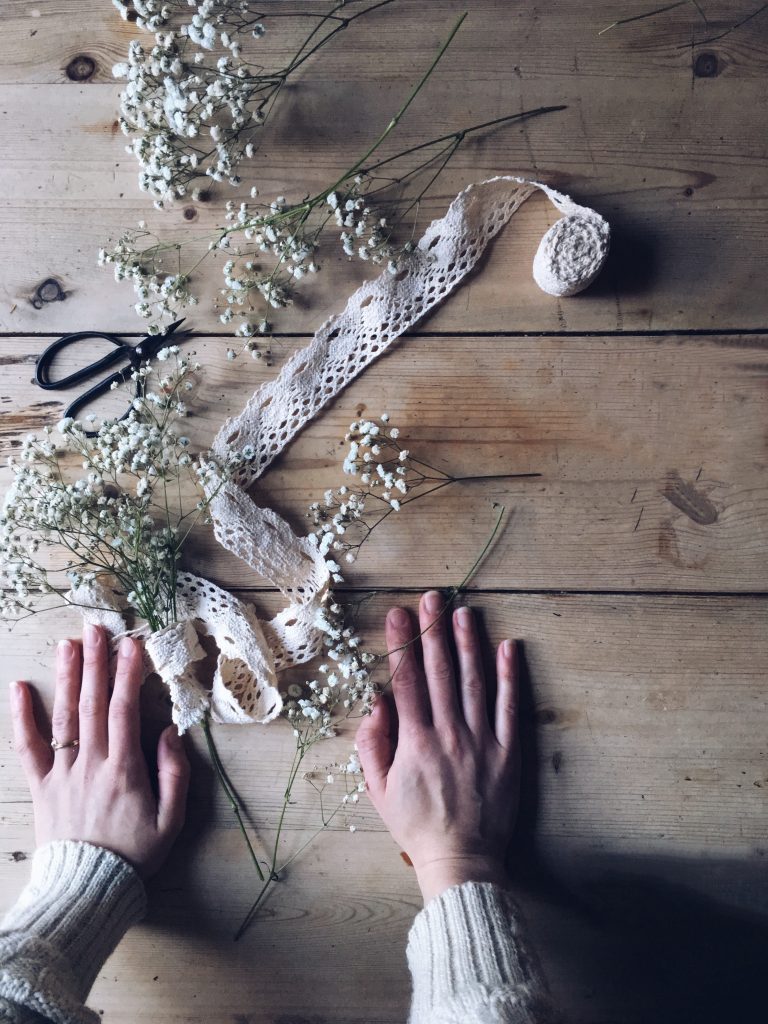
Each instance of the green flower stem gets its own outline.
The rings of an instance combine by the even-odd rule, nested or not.
[[[312,744],[304,742],[299,735],[284,795],[283,805],[277,826],[268,875],[259,893],[245,916],[234,937],[234,941],[238,941],[245,932],[272,884],[278,880],[277,863],[280,842],[287,809],[291,801],[292,790],[305,754]]]
[[[464,12],[457,20],[449,35],[441,46],[432,62],[413,89],[404,103],[388,124],[381,134],[357,162],[340,178],[329,188],[315,198],[319,201],[324,201],[327,196],[361,169],[372,154],[378,149],[397,126],[404,115],[432,74],[453,40],[467,16],[468,12]]]
[[[207,713],[201,723],[211,761],[217,778],[228,801],[247,846],[251,860],[261,881],[265,882],[265,877],[249,837],[241,812],[241,803],[230,781],[227,773],[221,761],[210,727],[209,715]]]
[[[650,18],[682,6],[688,6],[693,0],[676,0],[678,1],[643,13],[618,20],[602,29],[597,34],[602,35],[617,27],[634,22]]]

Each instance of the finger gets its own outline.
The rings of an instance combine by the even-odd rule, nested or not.
[[[392,608],[386,617],[386,639],[389,656],[389,666],[392,679],[392,688],[400,724],[403,729],[429,725],[431,721],[428,693],[424,676],[416,655],[414,633],[410,617],[407,611],[401,608]]]
[[[505,640],[499,645],[496,662],[497,670],[497,689],[495,715],[495,731],[497,740],[501,747],[511,752],[517,745],[517,740],[519,713],[519,681],[517,644],[511,640]]]
[[[363,719],[357,731],[355,742],[368,790],[375,804],[384,793],[386,786],[386,780],[393,758],[392,732],[390,727],[391,715],[387,700],[382,695],[377,698],[371,715]]]
[[[121,763],[127,763],[141,757],[140,732],[140,690],[143,679],[143,667],[140,644],[134,638],[124,637],[121,641],[118,654],[113,691],[109,702],[108,723],[109,756]]]
[[[168,839],[173,841],[184,824],[190,773],[190,766],[182,741],[175,726],[168,726],[160,736],[157,759],[158,773],[158,791],[159,795],[157,821],[159,831]]]
[[[21,761],[24,772],[30,786],[40,781],[50,770],[53,764],[53,752],[50,746],[41,735],[36,724],[31,692],[24,682],[13,682],[11,686],[11,711],[13,724],[14,744]]]
[[[80,744],[83,751],[97,756],[106,757],[107,751],[107,720],[109,676],[108,651],[106,634],[102,628],[88,624],[83,629],[83,668],[79,704],[79,722]]]
[[[53,739],[59,743],[68,744],[79,739],[79,699],[81,683],[81,659],[79,646],[71,640],[65,640],[58,644],[56,663],[56,678],[51,726]],[[67,767],[74,763],[77,756],[77,747],[68,746],[55,751],[55,763]]]
[[[459,664],[461,698],[464,717],[472,733],[477,736],[481,736],[487,732],[489,728],[485,679],[475,618],[470,609],[466,607],[460,607],[454,615],[454,634]]]
[[[460,713],[453,660],[450,652],[446,627],[446,617],[444,600],[438,591],[430,591],[421,598],[419,615],[425,672],[431,704],[433,721],[438,724],[457,720]]]

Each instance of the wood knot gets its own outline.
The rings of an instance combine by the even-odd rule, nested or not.
[[[714,53],[708,52],[703,52],[698,55],[695,60],[693,69],[695,77],[708,78],[712,78],[717,76],[719,72],[719,66],[717,57]]]
[[[536,711],[534,717],[535,724],[546,725],[554,723],[557,719],[557,712],[551,708],[543,708]]]
[[[67,296],[59,281],[53,278],[49,278],[39,284],[31,299],[32,306],[36,309],[42,309],[45,304],[65,300]]]
[[[197,210],[193,207],[190,206],[183,209],[183,216],[185,220],[190,221],[196,220],[198,216]]]
[[[81,54],[74,57],[66,67],[65,72],[67,76],[71,81],[80,82],[88,81],[95,74],[97,66],[95,60],[87,55]]]

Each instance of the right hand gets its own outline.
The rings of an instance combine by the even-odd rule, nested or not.
[[[11,703],[15,742],[31,790],[37,845],[57,840],[83,841],[112,850],[133,865],[144,878],[159,869],[183,824],[190,766],[175,726],[169,726],[160,737],[157,755],[157,799],[153,792],[148,767],[140,745],[139,693],[143,678],[142,649],[137,641],[126,637],[121,641],[113,690],[109,691],[107,638],[101,627],[85,626],[82,645],[67,639],[58,646],[52,727],[55,738],[68,745],[54,752],[36,724],[29,684],[13,682]]]
[[[519,792],[518,700],[515,644],[504,640],[497,652],[495,705],[490,715],[479,640],[471,610],[460,607],[453,615],[453,628],[458,657],[458,671],[454,666],[449,650],[443,598],[435,590],[423,596],[419,613],[423,667],[417,653],[409,612],[395,607],[387,615],[386,634],[393,693],[379,698],[370,717],[359,726],[356,742],[371,799],[391,833],[414,865],[425,902],[451,886],[467,881],[508,882],[503,862],[515,821]]]

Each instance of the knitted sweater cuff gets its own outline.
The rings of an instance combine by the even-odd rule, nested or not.
[[[429,902],[416,918],[409,935],[407,955],[413,981],[413,997],[410,1022],[486,1021],[516,1024],[535,1020],[543,1002],[543,994],[530,959],[523,949],[518,930],[519,913],[509,894],[496,884],[468,882],[448,889]]]
[[[88,843],[57,840],[40,848],[34,854],[30,881],[0,926],[0,996],[58,1022],[91,1022],[100,1018],[82,1005],[103,965],[129,927],[141,919],[146,909],[146,897],[143,884],[133,868],[115,853]]]

